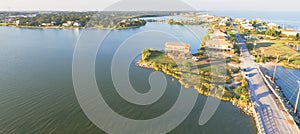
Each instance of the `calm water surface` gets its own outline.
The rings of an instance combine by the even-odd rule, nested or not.
[[[77,134],[88,133],[92,134],[105,133],[90,122],[81,109],[75,95],[72,82],[72,57],[76,43],[81,31],[77,30],[39,29],[20,29],[8,27],[0,27],[0,96],[0,134],[35,134],[47,133],[64,134],[68,133]],[[166,34],[152,34],[149,32],[136,37],[142,37],[132,41],[134,42],[144,42],[138,45],[148,45],[152,43],[162,44],[155,49],[163,49],[164,42],[168,41],[180,40],[184,41],[191,44],[193,53],[197,50],[200,42],[186,27],[178,26],[170,26],[166,24],[158,23],[149,23],[144,27],[136,29],[110,31],[110,36],[103,42],[104,44],[97,57],[96,64],[96,78],[102,94],[106,101],[114,110],[122,115],[135,119],[146,119],[155,117],[167,111],[174,103],[179,93],[180,85],[177,81],[172,81],[170,77],[166,76],[168,83],[167,89],[163,96],[157,103],[147,107],[137,107],[121,99],[114,89],[109,71],[111,60],[113,54],[122,42],[129,37],[134,34],[152,29],[155,29],[172,33],[172,37]],[[202,126],[198,126],[198,120],[207,97],[199,95],[195,107],[184,122],[170,133],[210,133],[231,134],[236,133],[251,134],[256,132],[254,123],[250,117],[240,113],[238,109],[227,102],[222,102],[218,108],[217,112],[208,123]],[[130,67],[130,80],[135,89],[141,92],[147,92],[150,87],[147,79],[153,70],[138,68],[133,63]],[[197,34],[201,34],[201,28],[197,26],[190,26],[189,29],[193,29]],[[95,34],[92,38],[97,38],[97,34],[105,32],[101,30],[94,30]],[[114,122],[108,122],[113,129]]]
[[[212,12],[207,12],[210,14],[221,16],[225,16],[235,18],[239,18],[254,19],[259,18],[265,21],[266,22],[270,22],[275,23],[281,26],[282,27],[288,28],[292,28],[299,31],[300,32],[300,21],[299,11],[291,12],[293,11],[288,11],[284,12],[280,11],[272,11],[274,12],[268,11],[214,11]]]
[[[299,87],[299,84],[296,82],[300,80],[300,70],[295,69],[291,69],[283,68],[282,66],[278,66],[280,67],[277,67],[276,76],[275,82],[280,86],[281,90],[285,96],[288,101],[289,99],[290,104],[295,107],[297,95]],[[269,70],[268,75],[271,76],[272,76],[274,71],[274,67],[270,67]],[[300,117],[300,104],[298,104],[297,113]]]

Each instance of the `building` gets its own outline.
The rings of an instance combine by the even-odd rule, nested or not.
[[[263,22],[263,20],[258,18],[257,18],[253,20],[255,21],[253,22],[256,22],[256,24],[262,24]]]
[[[265,31],[269,28],[266,26],[259,26],[255,28],[259,31]]]
[[[54,24],[52,23],[43,23],[40,25],[45,26],[54,26]]]
[[[300,45],[298,46],[297,46],[294,48],[298,51],[300,51]]]
[[[245,24],[241,24],[241,26],[242,28],[247,30],[251,30],[255,29],[251,24],[247,23]]]
[[[218,21],[218,17],[206,14],[201,15],[199,17],[204,21],[209,22],[213,22]]]
[[[76,27],[81,27],[82,25],[80,23],[76,22],[72,25]]]
[[[278,29],[279,27],[280,26],[274,23],[268,23],[267,26],[269,29]]]
[[[16,20],[15,23],[17,26],[20,24],[20,20]]]
[[[221,39],[226,39],[230,36],[226,34],[225,33],[218,29],[217,29],[213,31],[215,32],[211,34],[210,35],[210,39],[216,38]]]
[[[166,42],[165,47],[165,52],[169,53],[173,53],[175,52],[179,53],[190,54],[190,45],[188,44],[176,42]]]
[[[63,23],[62,26],[67,27],[70,25],[67,23]]]
[[[299,33],[295,30],[291,29],[284,29],[282,31],[281,29],[281,33],[284,35],[289,36],[295,36]]]
[[[237,18],[233,21],[236,23],[241,24],[245,22],[247,20],[243,18]]]
[[[67,21],[67,23],[69,26],[73,25],[74,22],[72,21]]]
[[[219,26],[227,26],[228,18],[226,18],[222,19],[219,23]]]
[[[228,41],[225,39],[213,39],[206,42],[206,47],[213,49],[221,50],[226,51],[231,51],[233,47],[233,44]]]

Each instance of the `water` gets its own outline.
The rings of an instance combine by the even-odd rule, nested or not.
[[[296,82],[300,80],[300,70],[292,69],[287,69],[280,66],[278,67],[277,68],[276,74],[276,78],[275,82],[280,86],[281,90],[285,96],[289,101],[291,104],[291,105],[295,106],[295,104],[299,87],[299,84]],[[274,66],[273,68],[269,69],[269,76],[272,76],[274,70]],[[300,117],[300,104],[298,104],[297,113]]]
[[[105,133],[90,122],[81,109],[75,95],[72,82],[72,57],[77,39],[81,31],[75,30],[41,29],[22,29],[7,27],[0,27],[0,85],[0,134],[52,133],[59,134],[70,133],[74,134],[91,133]],[[181,85],[167,76],[168,86],[163,98],[153,105],[144,107],[138,107],[127,102],[120,98],[113,87],[109,70],[111,61],[110,60],[114,52],[123,41],[132,35],[138,33],[152,29],[172,32],[176,39],[190,43],[194,52],[199,48],[200,40],[195,38],[186,27],[178,26],[172,26],[160,23],[149,23],[144,27],[136,29],[120,30],[112,30],[110,34],[112,38],[107,38],[97,56],[96,65],[96,74],[97,82],[106,101],[111,107],[115,111],[124,116],[136,119],[146,119],[155,117],[163,113],[168,110],[176,100]],[[222,102],[214,116],[203,126],[198,126],[198,120],[207,97],[199,95],[195,107],[185,121],[170,133],[226,133],[230,134],[237,133],[254,133],[256,132],[253,120],[250,117],[240,113],[238,109],[227,102]],[[149,90],[148,76],[152,73],[152,69],[143,69],[131,64],[130,69],[130,77],[132,85],[140,92],[145,92]],[[131,44],[134,45],[149,45],[155,43],[161,44],[155,49],[163,49],[163,42],[175,40],[171,36],[163,33],[155,32],[151,34],[151,32],[137,36],[136,40],[129,41],[129,44],[133,42],[144,42],[141,44]],[[107,31],[101,30],[94,30],[95,35],[90,38],[97,38],[97,35]],[[201,32],[200,27],[196,26],[190,26],[189,28],[196,32]],[[114,127],[114,122],[107,122],[113,129]]]
[[[267,12],[259,11],[240,11],[236,12],[232,11],[215,11],[207,13],[220,16],[225,16],[235,18],[239,18],[254,19],[259,18],[267,22],[272,22],[277,24],[281,26],[282,28],[283,26],[286,28],[292,28],[299,31],[300,33],[300,19],[299,12],[295,11],[296,12],[271,12],[265,11]]]

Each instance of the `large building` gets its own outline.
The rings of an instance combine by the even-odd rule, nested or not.
[[[176,52],[179,53],[190,54],[190,45],[188,44],[177,42],[166,42],[165,45],[165,52],[170,53]]]

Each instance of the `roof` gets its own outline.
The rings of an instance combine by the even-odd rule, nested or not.
[[[217,48],[228,49],[228,45],[229,46],[233,47],[233,44],[230,43],[224,39],[212,39],[214,40],[209,40],[207,43],[208,46],[211,47]]]
[[[188,47],[189,49],[190,45],[188,44],[187,44],[179,42],[166,42],[165,45],[166,47],[171,46],[177,46]]]
[[[227,37],[228,37],[228,35],[222,32],[220,31],[222,30],[217,29],[213,31],[215,32],[211,34],[210,33],[210,38],[223,38],[223,39]]]
[[[277,24],[273,23],[269,23],[266,25],[271,26],[279,26]]]
[[[283,29],[282,32],[298,32],[296,30],[290,29]]]

